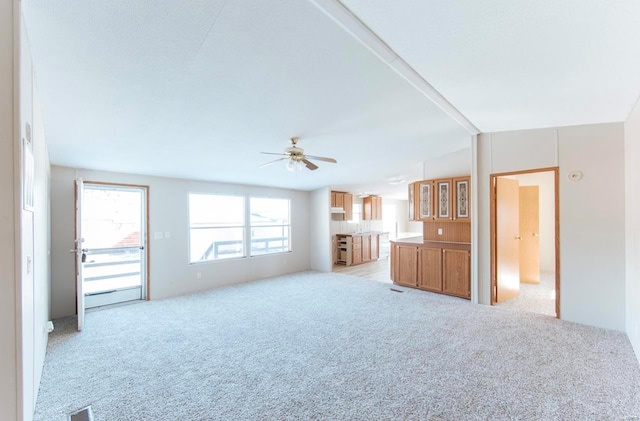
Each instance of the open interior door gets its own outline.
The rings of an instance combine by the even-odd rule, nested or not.
[[[497,288],[496,301],[499,303],[518,296],[520,287],[520,273],[519,269],[520,261],[519,245],[520,247],[519,204],[520,196],[518,180],[501,177],[497,177],[496,194],[496,245],[497,255],[496,276]]]
[[[85,311],[84,278],[83,275],[83,264],[86,257],[86,251],[83,247],[84,239],[81,232],[82,224],[82,203],[84,187],[82,178],[76,178],[75,183],[75,248],[70,252],[75,253],[76,277],[76,290],[78,331],[83,330]]]

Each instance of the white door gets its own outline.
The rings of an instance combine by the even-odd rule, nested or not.
[[[71,252],[75,253],[76,273],[76,290],[78,331],[83,330],[85,311],[84,278],[83,277],[83,262],[86,258],[86,249],[83,249],[84,238],[82,236],[82,210],[83,196],[84,190],[82,178],[77,178],[75,182],[75,245]]]

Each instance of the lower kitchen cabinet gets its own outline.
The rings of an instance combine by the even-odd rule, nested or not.
[[[418,280],[417,284],[420,288],[432,291],[439,292],[443,291],[442,254],[442,249],[438,248],[424,247],[419,247],[418,250],[418,269],[417,267]]]
[[[470,298],[470,252],[463,250],[455,250],[445,249],[442,251],[443,273],[443,292],[448,294]]]
[[[405,243],[392,242],[391,253],[391,279],[397,284],[460,297],[470,299],[470,244],[410,241]]]
[[[337,249],[335,262],[349,266],[365,263],[379,259],[379,251],[380,247],[379,240],[380,234],[378,232],[371,233],[337,234],[336,239]]]
[[[395,283],[402,285],[413,287],[417,287],[417,247],[408,245],[394,245],[393,250],[395,255],[392,261],[393,264],[391,268],[392,278]]]

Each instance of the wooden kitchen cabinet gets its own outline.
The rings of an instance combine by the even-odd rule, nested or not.
[[[331,191],[331,207],[341,208],[344,209],[345,213],[341,214],[343,220],[353,220],[353,195],[349,193],[335,191]]]
[[[442,254],[442,249],[429,247],[418,247],[418,256],[417,281],[418,287],[428,290],[438,292],[443,291]]]
[[[371,260],[378,260],[379,258],[379,251],[380,235],[376,234],[372,234],[370,240],[370,254]]]
[[[361,237],[362,251],[362,260],[363,262],[367,262],[371,260],[371,235],[362,235]]]
[[[422,180],[409,184],[408,194],[409,206],[409,220],[428,222],[433,221],[443,222],[444,221],[451,221],[470,222],[471,208],[470,176],[432,180]]]
[[[425,181],[416,182],[416,187],[417,191],[414,193],[418,200],[416,202],[416,220],[431,220],[434,218],[433,207],[433,182],[429,180],[423,180]]]
[[[391,277],[394,282],[400,285],[413,287],[434,292],[470,299],[470,244],[435,242],[407,242],[392,242]]]
[[[418,214],[416,210],[416,206],[417,202],[416,200],[417,194],[416,195],[417,186],[418,182],[408,183],[408,218],[410,221],[417,220],[417,216]]]
[[[362,220],[382,220],[382,198],[379,196],[369,196],[363,199],[363,207]]]
[[[459,221],[470,221],[470,177],[461,177],[452,179],[453,191],[453,219]]]
[[[349,193],[344,193],[343,203],[343,207],[345,211],[344,218],[344,220],[349,221],[353,219],[353,195]]]
[[[394,259],[393,258],[394,265],[391,270],[392,278],[395,284],[403,285],[413,287],[417,287],[417,263],[418,249],[416,246],[406,245],[397,245],[393,247]]]
[[[445,293],[466,298],[470,298],[470,252],[465,250],[459,250],[443,249],[442,253],[443,271],[442,281],[443,285],[442,289]]]
[[[352,237],[352,260],[351,264],[354,265],[362,263],[362,237],[360,236],[356,236]]]
[[[453,220],[452,191],[452,179],[442,179],[434,181],[435,195],[435,205],[434,220]]]

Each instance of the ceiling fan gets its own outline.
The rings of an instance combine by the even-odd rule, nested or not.
[[[283,153],[260,152],[263,154],[278,155],[282,155],[283,157],[268,162],[259,166],[258,169],[286,159],[286,168],[290,171],[294,171],[299,170],[306,166],[310,170],[315,170],[319,167],[309,160],[316,160],[333,163],[338,163],[335,159],[326,157],[314,156],[304,154],[304,150],[296,145],[299,139],[296,137],[292,137],[290,141],[291,146],[286,148]]]

